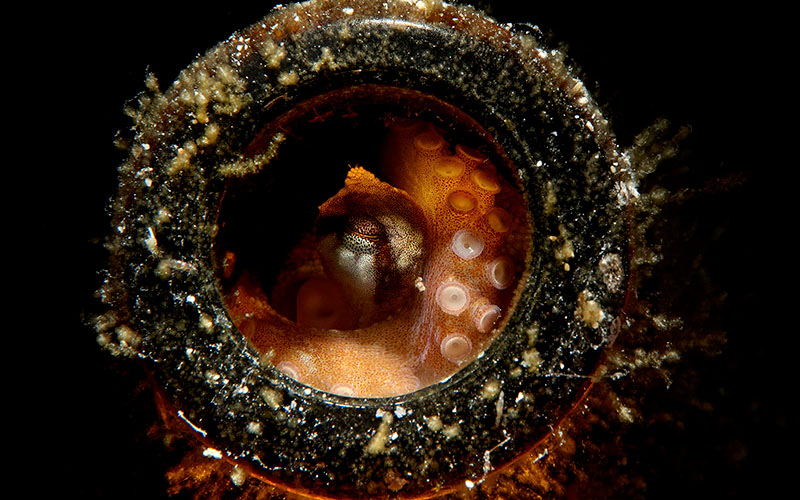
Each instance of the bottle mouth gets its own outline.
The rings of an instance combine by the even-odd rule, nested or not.
[[[166,92],[141,96],[129,159],[120,169],[120,189],[115,204],[108,278],[101,293],[110,311],[96,322],[102,342],[110,351],[146,359],[173,412],[214,449],[267,482],[310,494],[313,487],[335,497],[423,496],[477,482],[486,475],[486,455],[496,470],[533,449],[582,399],[613,336],[615,318],[626,296],[628,243],[626,207],[631,181],[600,110],[556,52],[543,50],[535,36],[500,25],[471,8],[435,2],[365,2],[354,8],[342,2],[313,1],[283,8],[231,38],[192,64]],[[427,354],[454,371],[432,376],[423,371],[398,391],[359,396],[354,383],[333,378],[305,384],[302,364],[298,348],[288,358],[257,345],[260,326],[249,321],[264,312],[290,333],[309,322],[324,335],[370,328],[417,307],[421,290],[445,325],[468,324],[470,335],[449,327],[431,333]],[[414,231],[415,209],[402,196],[352,204],[361,191],[339,193],[349,185],[382,183],[410,194],[416,188],[404,169],[386,164],[383,144],[399,137],[433,159],[431,176],[452,187],[436,200],[452,220],[480,219],[480,225],[446,223],[447,239],[431,238],[441,228],[434,222]],[[458,272],[426,278],[426,264],[437,249],[474,272],[494,297],[469,284]],[[285,271],[294,261],[306,234],[314,238],[321,272],[293,284]],[[409,269],[415,270],[415,237],[441,243],[421,250],[420,276],[403,273],[397,259],[378,257],[409,252]],[[345,314],[328,325],[321,297],[341,296]],[[519,237],[518,250],[500,254],[491,236]],[[516,191],[520,194],[508,203],[486,204]]]

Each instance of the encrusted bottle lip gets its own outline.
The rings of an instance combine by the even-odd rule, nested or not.
[[[402,2],[364,2],[349,11],[337,1],[313,1],[306,5],[286,7],[229,39],[185,70],[169,90],[147,96],[138,114],[131,155],[121,170],[121,185],[115,208],[110,277],[102,291],[113,312],[99,328],[111,348],[144,357],[176,411],[207,441],[263,479],[294,489],[320,488],[332,495],[400,493],[412,497],[478,480],[532,448],[583,397],[612,333],[612,321],[624,298],[625,288],[610,290],[599,266],[603,256],[614,255],[627,262],[626,203],[629,195],[627,171],[602,115],[579,81],[571,76],[557,52],[543,50],[532,35],[514,32],[467,8],[429,2],[424,9]],[[240,152],[273,116],[326,85],[376,84],[411,88],[435,95],[479,119],[500,143],[526,193],[535,229],[531,258],[517,305],[501,335],[478,360],[444,382],[404,396],[376,399],[352,399],[316,391],[259,364],[259,359],[228,318],[216,281],[213,247],[220,197],[228,178],[264,168],[269,157],[245,157]]]

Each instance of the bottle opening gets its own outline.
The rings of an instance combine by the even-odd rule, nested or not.
[[[280,136],[278,154],[258,172],[231,183],[222,201],[216,251],[219,275],[229,313],[239,330],[260,353],[264,363],[313,388],[349,397],[385,397],[405,394],[446,379],[481,354],[496,336],[513,305],[516,285],[525,268],[531,231],[523,196],[497,143],[473,118],[433,96],[399,88],[367,85],[332,91],[299,104],[264,127],[246,150],[253,156],[261,154]]]

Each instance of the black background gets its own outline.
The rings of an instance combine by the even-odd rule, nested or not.
[[[31,24],[14,41],[14,52],[23,59],[24,98],[7,98],[23,108],[19,119],[31,160],[17,166],[26,200],[11,216],[23,220],[25,238],[10,264],[21,276],[26,325],[37,325],[22,342],[27,365],[14,384],[23,388],[34,399],[20,415],[32,430],[25,433],[23,467],[44,481],[29,483],[34,489],[48,486],[85,498],[159,498],[165,495],[160,445],[144,436],[153,409],[130,403],[148,398],[134,395],[135,380],[124,373],[137,368],[113,362],[97,346],[94,333],[83,321],[96,307],[92,298],[105,257],[101,239],[110,230],[106,207],[115,189],[116,167],[124,157],[112,144],[116,132],[130,125],[121,108],[143,88],[146,71],[154,71],[164,89],[191,60],[235,31],[259,20],[268,10],[267,5],[206,8],[144,1],[107,12],[84,8],[34,13]],[[728,342],[720,356],[699,361],[698,399],[711,401],[713,409],[694,413],[690,431],[674,436],[673,455],[651,457],[659,466],[648,475],[648,499],[703,492],[717,498],[767,495],[788,480],[788,462],[777,451],[789,447],[788,381],[792,329],[776,328],[767,318],[775,315],[769,277],[781,272],[784,257],[774,252],[773,211],[767,173],[784,166],[765,159],[765,151],[779,147],[767,129],[770,122],[762,111],[770,100],[773,44],[767,27],[753,12],[727,11],[703,12],[688,4],[645,11],[573,6],[522,8],[509,1],[494,4],[494,16],[502,21],[535,23],[565,45],[600,103],[605,103],[622,145],[660,116],[691,127],[691,171],[674,181],[687,187],[714,186],[714,180],[734,174],[746,180],[742,186],[709,194],[688,225],[697,223],[708,230],[707,242],[686,252],[699,252],[716,288],[727,293],[727,302],[716,311],[715,325],[727,332]]]

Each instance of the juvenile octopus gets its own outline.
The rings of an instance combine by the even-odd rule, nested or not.
[[[321,390],[345,396],[362,397],[384,397],[408,393],[445,379],[483,351],[512,302],[516,281],[523,268],[530,234],[520,191],[496,172],[496,167],[479,151],[460,144],[451,149],[442,130],[427,122],[403,118],[390,124],[381,152],[380,175],[389,181],[385,182],[363,167],[351,168],[340,191],[322,204],[313,229],[292,249],[269,293],[248,273],[243,273],[225,297],[232,317],[239,329],[268,362],[290,377]]]

